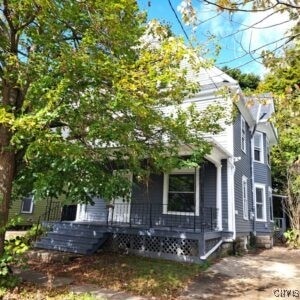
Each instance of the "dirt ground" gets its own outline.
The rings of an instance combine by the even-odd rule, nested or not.
[[[185,300],[198,299],[211,299],[215,300],[228,299],[250,300],[283,299],[300,299],[300,250],[292,250],[282,247],[275,247],[272,249],[259,252],[255,254],[249,254],[239,257],[227,257],[222,259],[206,271],[202,273],[188,286],[179,299]]]

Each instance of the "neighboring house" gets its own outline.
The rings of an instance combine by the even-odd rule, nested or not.
[[[40,217],[43,216],[43,219],[58,219],[54,216],[54,212],[56,215],[60,214],[61,208],[60,204],[58,207],[57,201],[44,200],[46,201],[34,201],[34,197],[29,195],[29,196],[22,199],[16,200],[12,202],[9,212],[9,219],[17,217],[21,219],[16,223],[15,227],[29,227],[38,222]],[[52,211],[50,216],[45,213],[49,211],[49,207]],[[53,210],[56,208],[55,213]]]
[[[234,122],[226,127],[222,133],[208,138],[214,147],[199,168],[174,170],[168,174],[151,174],[147,186],[136,182],[131,175],[132,183],[131,202],[126,202],[118,198],[111,206],[101,199],[94,199],[95,205],[78,205],[73,221],[48,223],[50,230],[47,236],[37,243],[37,247],[82,253],[93,253],[107,238],[109,247],[153,257],[161,257],[185,261],[199,261],[205,259],[223,244],[240,240],[248,244],[251,235],[256,236],[257,242],[267,247],[272,245],[273,220],[271,194],[271,176],[269,158],[269,148],[277,142],[276,130],[268,120],[274,109],[272,99],[266,96],[263,104],[256,99],[246,99],[243,95],[238,83],[222,71],[214,67],[190,77],[201,83],[201,91],[191,98],[185,100],[185,104],[194,103],[199,110],[204,109],[207,105],[218,102],[225,103],[230,111],[235,107],[237,112]],[[230,90],[232,97],[226,98],[216,91],[224,87]],[[189,147],[182,147],[181,152],[182,156],[190,156]]]
[[[288,216],[285,211],[285,201],[287,200],[287,196],[286,196],[275,194],[272,195],[273,201],[274,221],[274,242],[280,242],[282,243],[284,239],[283,233],[287,231],[290,227],[289,220]]]
[[[13,201],[11,207],[10,206],[9,217],[10,219],[14,217],[21,217],[21,221],[16,225],[18,226],[29,226],[36,222],[39,216],[45,210],[45,206],[42,202],[41,205],[36,205],[34,202],[33,196],[29,196],[19,200]]]

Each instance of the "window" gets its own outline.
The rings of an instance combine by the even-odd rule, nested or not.
[[[265,186],[261,184],[255,184],[255,192],[256,210],[256,219],[259,221],[266,221],[266,199],[265,190]]]
[[[245,120],[241,115],[241,147],[242,151],[246,153],[246,124]]]
[[[242,179],[242,190],[243,206],[243,217],[246,221],[247,220],[249,219],[248,214],[248,196],[247,177],[243,176]]]
[[[272,189],[273,188],[269,187],[268,192],[269,205],[270,211],[270,221],[271,221],[275,220],[273,218],[273,202],[272,193]]]
[[[33,211],[33,196],[27,196],[29,197],[25,197],[22,201],[21,208],[21,213],[26,213],[31,214]]]
[[[270,155],[270,146],[268,138],[266,140],[266,149],[267,159],[267,163],[270,167],[271,164]]]
[[[183,170],[176,170],[169,174],[164,174],[164,186],[163,213],[193,215],[194,213],[199,214],[199,170],[187,169]]]
[[[254,160],[260,162],[264,163],[263,154],[263,134],[258,132],[254,134]]]

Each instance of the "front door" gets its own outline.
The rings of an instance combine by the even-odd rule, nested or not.
[[[112,204],[109,209],[108,216],[108,220],[113,223],[128,223],[130,222],[130,218],[131,206],[130,200],[126,200],[122,197],[118,197],[112,201]],[[131,183],[132,181],[132,173],[129,172],[123,175],[126,177]]]
[[[109,210],[109,221],[113,222],[114,223],[129,223],[130,221],[130,212],[131,206],[129,201],[126,201],[121,197],[114,200],[112,205],[110,209]]]
[[[77,205],[64,205],[63,207],[61,219],[63,221],[74,221],[76,219],[77,209]]]

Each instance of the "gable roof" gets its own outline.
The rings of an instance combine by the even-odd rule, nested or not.
[[[275,112],[273,99],[271,95],[272,94],[262,94],[257,96],[251,97],[245,97],[245,98],[248,103],[249,110],[253,117],[257,122],[261,121],[265,121],[269,120],[273,113]]]

